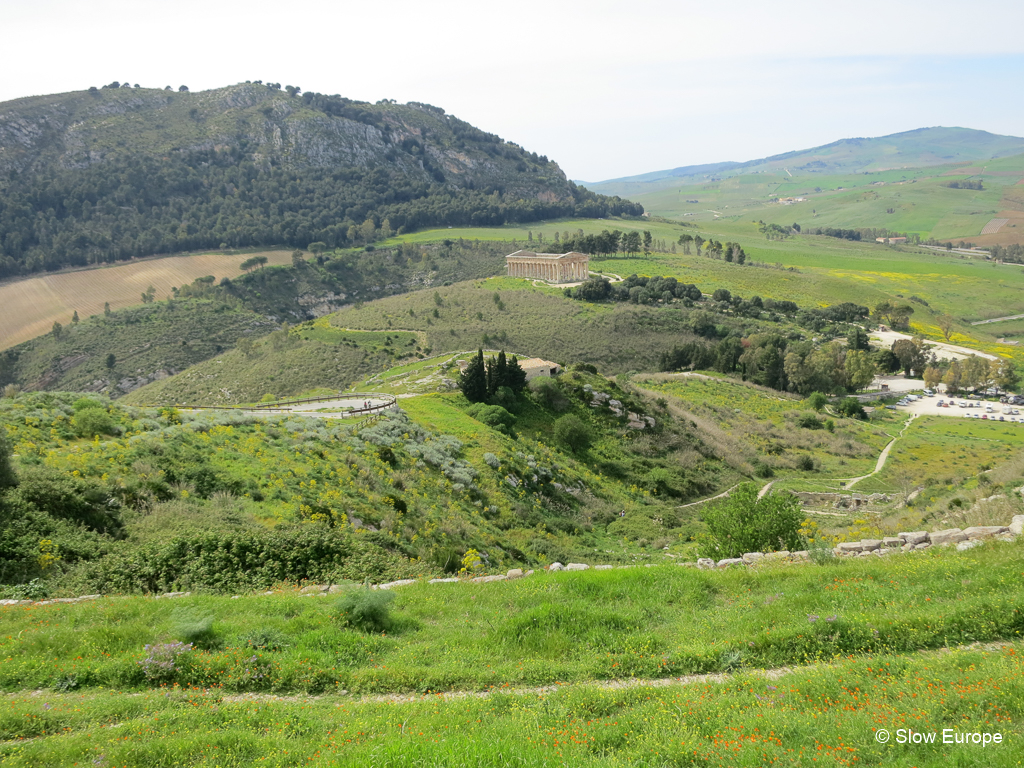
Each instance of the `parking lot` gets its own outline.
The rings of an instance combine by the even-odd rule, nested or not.
[[[892,406],[896,411],[920,415],[932,415],[962,418],[972,418],[1024,424],[1024,406],[1007,406],[995,400],[976,400],[959,397],[951,397],[937,394],[932,396],[922,396],[918,399],[903,405]],[[1009,408],[1010,413],[1003,414],[1004,408]]]

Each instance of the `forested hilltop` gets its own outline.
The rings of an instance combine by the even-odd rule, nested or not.
[[[556,163],[425,104],[382,101],[372,104],[271,83],[251,82],[203,92],[133,87],[116,83],[85,91],[16,100],[0,105],[0,277],[193,249],[281,244],[303,248],[319,242],[326,248],[358,246],[423,226],[490,225],[574,216],[641,215],[641,205],[592,193],[571,183]]]

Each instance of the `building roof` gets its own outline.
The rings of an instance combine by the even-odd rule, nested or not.
[[[520,250],[506,256],[507,259],[512,258],[525,258],[550,260],[554,261],[568,257],[579,257],[590,258],[587,254],[573,251],[561,254],[554,254],[540,253],[524,250]]]
[[[523,360],[518,360],[520,366],[525,370],[531,368],[543,367],[550,368],[559,368],[558,364],[553,362],[544,360],[536,357]]]

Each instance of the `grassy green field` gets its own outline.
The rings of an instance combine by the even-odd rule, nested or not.
[[[648,183],[634,183],[617,191],[642,204],[651,215],[677,219],[711,228],[721,223],[755,219],[787,226],[797,221],[805,229],[816,227],[871,228],[913,233],[942,240],[967,240],[978,243],[1019,242],[1024,238],[1017,219],[1024,211],[1013,188],[1024,176],[1024,154],[980,162],[860,173],[798,175],[792,178],[782,171],[767,171],[705,181],[663,179]],[[981,236],[982,229],[993,218],[1003,210],[1017,211],[999,236]],[[944,186],[952,180],[982,181],[984,190],[954,189]],[[804,201],[788,205],[778,204],[777,199],[804,197]]]
[[[697,681],[687,685],[609,689],[581,686],[535,693],[495,692],[485,699],[427,697],[406,703],[354,700],[348,697],[241,699],[214,692],[178,689],[124,697],[104,693],[5,696],[0,714],[0,757],[11,766],[93,764],[148,768],[155,765],[236,766],[391,766],[426,765],[448,768],[591,766],[758,766],[777,763],[798,766],[1015,766],[1023,733],[1020,716],[1021,645],[999,649],[976,649],[915,657],[871,656],[791,672],[775,680],[743,673],[722,681]],[[1000,733],[1000,745],[898,744],[895,740],[898,729]],[[892,732],[893,740],[883,746],[873,736],[882,727]]]
[[[787,484],[798,486],[821,477],[852,477],[872,471],[880,451],[902,427],[903,416],[884,411],[872,422],[836,417],[826,413],[816,416],[802,399],[745,383],[704,375],[657,374],[652,376],[636,376],[632,380],[635,385],[645,390],[670,397],[680,416],[693,421],[706,439],[726,454],[744,459],[752,465],[770,467],[775,477],[795,481]],[[815,415],[819,425],[815,430],[799,426],[798,419]],[[801,469],[801,459],[813,461],[813,469]],[[826,420],[833,421],[833,432],[823,428]]]
[[[543,575],[497,584],[419,584],[395,591],[392,629],[383,636],[340,627],[332,597],[275,596],[193,597],[170,601],[118,597],[87,604],[5,609],[0,615],[0,685],[8,694],[0,705],[0,756],[10,765],[63,765],[88,760],[117,765],[367,764],[408,765],[411,758],[432,765],[764,765],[766,760],[798,765],[930,765],[954,755],[964,765],[1013,765],[1022,725],[1020,593],[1005,586],[1020,577],[1020,545],[995,544],[967,553],[934,553],[840,564],[707,573],[676,567]],[[876,743],[875,728],[1001,732],[1007,748],[975,751]],[[184,620],[201,615],[213,621],[203,647],[178,655],[173,668],[146,676],[146,645],[174,640]],[[730,670],[732,677],[658,686],[599,688],[585,682],[671,677]],[[977,642],[1010,641],[1006,647],[922,654],[915,652]],[[755,670],[810,662],[814,664],[768,680]],[[430,695],[460,689],[492,692],[485,698]],[[407,699],[375,699],[372,695],[390,691],[417,694]],[[553,686],[545,691],[516,691],[539,683]]]
[[[1021,545],[996,543],[968,553],[946,552],[817,566],[776,565],[753,571],[704,572],[674,565],[583,573],[536,574],[518,581],[486,584],[416,584],[395,590],[387,632],[363,632],[341,624],[337,596],[309,597],[291,591],[277,595],[195,596],[174,601],[139,597],[105,598],[91,603],[9,608],[0,613],[0,688],[6,691],[59,687],[141,689],[176,683],[185,688],[214,688],[229,692],[338,692],[375,693],[489,689],[502,686],[657,677],[826,662],[851,655],[906,652],[972,642],[1021,639],[1024,596],[1005,587],[1021,576]],[[144,645],[194,640],[196,649],[171,671],[140,664],[148,655]],[[199,623],[209,628],[200,635],[193,630]]]
[[[913,328],[931,338],[941,339],[933,314],[948,313],[962,322],[955,331],[962,341],[975,340],[988,345],[997,337],[986,328],[966,325],[970,321],[1024,311],[1024,271],[1019,266],[991,264],[966,257],[903,247],[895,248],[871,242],[857,242],[812,235],[795,235],[782,241],[765,239],[752,217],[745,215],[698,223],[701,237],[740,243],[752,261],[793,268],[797,271],[752,268],[682,253],[656,253],[648,257],[597,259],[591,262],[592,269],[621,274],[672,275],[682,281],[695,283],[708,293],[722,286],[744,296],[754,295],[793,300],[804,306],[821,306],[849,301],[871,307],[882,301],[894,301],[915,295],[926,299],[931,307],[918,306]],[[547,222],[528,228],[429,230],[400,238],[414,242],[431,242],[443,238],[506,240],[510,249],[537,246],[526,243],[526,233],[543,234],[545,244],[552,244],[555,231],[598,233],[603,229],[650,230],[653,236],[673,244],[682,233],[695,234],[695,228],[665,221],[636,222],[610,219],[577,221]],[[970,190],[943,190],[947,192],[972,194]]]

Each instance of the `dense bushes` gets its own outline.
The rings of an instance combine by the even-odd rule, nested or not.
[[[799,531],[803,518],[797,498],[789,493],[772,493],[757,499],[758,489],[755,484],[744,484],[728,497],[709,505],[702,515],[709,532],[701,541],[701,555],[717,559],[739,557],[748,552],[767,552],[802,549],[802,541]]]
[[[320,525],[300,525],[238,532],[194,533],[137,547],[122,545],[105,558],[84,568],[83,575],[97,590],[108,592],[159,592],[200,587],[216,591],[242,591],[285,581],[337,582],[342,579],[361,580],[365,578],[384,581],[410,575],[414,571],[407,560],[363,541],[352,533]]]

